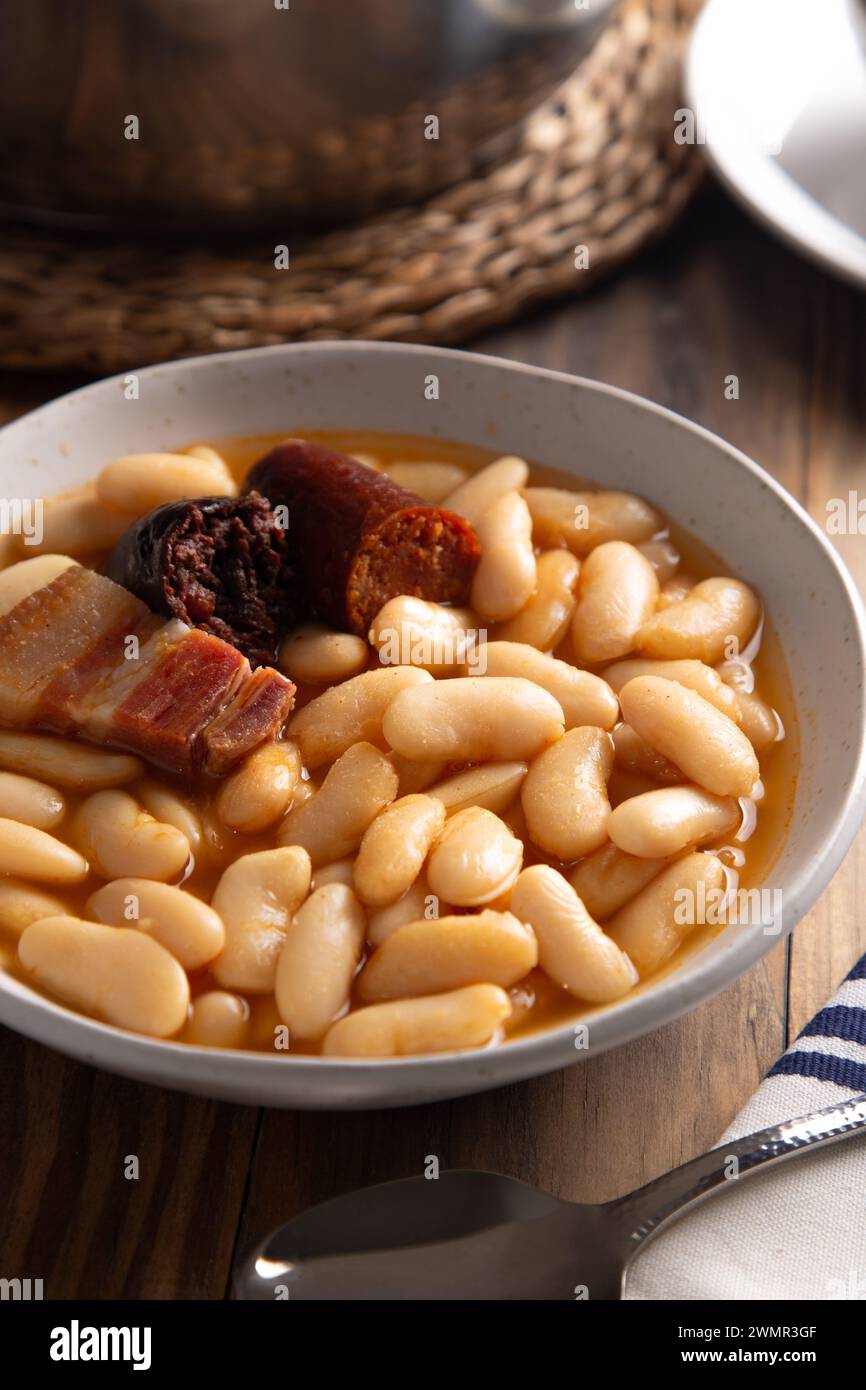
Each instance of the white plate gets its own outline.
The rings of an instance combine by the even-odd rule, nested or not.
[[[126,400],[122,376],[103,381],[49,404],[0,431],[0,494],[13,497],[49,493],[90,478],[113,456],[235,434],[353,427],[442,437],[512,452],[643,495],[704,540],[728,566],[762,592],[786,653],[802,724],[802,764],[792,828],[770,884],[783,892],[781,934],[789,931],[830,880],[857,829],[866,796],[863,677],[866,632],[861,605],[847,571],[821,531],[777,483],[729,444],[664,409],[614,388],[565,375],[455,351],[400,345],[323,343],[217,355],[149,368],[139,374],[140,399]],[[234,1101],[303,1108],[356,1108],[405,1105],[478,1091],[580,1061],[571,1027],[562,1028],[489,1050],[373,1063],[210,1050],[146,1039],[96,1023],[48,1001],[8,976],[0,975],[0,1021],[75,1057],[144,1080]],[[759,927],[732,926],[659,982],[591,1015],[591,1056],[655,1029],[722,990],[780,940]],[[429,377],[438,378],[438,400],[427,399]]]
[[[704,135],[706,155],[721,178],[752,212],[791,244],[838,275],[866,288],[866,47],[866,7],[863,0],[709,0],[695,27],[686,65],[686,102]]]

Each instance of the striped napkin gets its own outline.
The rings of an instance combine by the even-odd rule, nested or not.
[[[866,1139],[854,1138],[730,1186],[653,1240],[634,1262],[628,1275],[625,1297],[632,1300],[866,1300]],[[721,1139],[719,1144],[866,1092],[866,955],[862,956],[830,1003],[817,1014],[776,1064]]]

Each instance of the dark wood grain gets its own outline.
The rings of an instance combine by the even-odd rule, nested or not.
[[[429,1154],[445,1165],[499,1169],[569,1198],[604,1199],[630,1188],[710,1145],[748,1097],[788,1039],[827,996],[866,944],[866,915],[861,910],[866,844],[861,838],[820,903],[798,928],[790,951],[783,945],[718,998],[649,1037],[555,1075],[461,1101],[373,1114],[300,1114],[212,1104],[101,1075],[6,1032],[0,1035],[0,1179],[6,1197],[0,1212],[1,1273],[43,1277],[47,1296],[220,1298],[229,1290],[232,1256],[303,1207],[359,1185],[420,1172]],[[608,380],[668,405],[723,435],[760,461],[821,519],[829,496],[843,495],[861,477],[866,423],[862,298],[793,257],[710,188],[689,213],[673,237],[611,283],[470,346],[488,352]],[[8,376],[0,380],[0,417],[9,418],[74,383]],[[849,538],[841,547],[859,582],[866,587],[863,539]],[[730,373],[739,377],[740,399],[726,400],[723,383]],[[140,1178],[124,1178],[124,1158],[139,1155]]]

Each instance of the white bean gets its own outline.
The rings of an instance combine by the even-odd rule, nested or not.
[[[717,797],[694,785],[661,788],[627,800],[612,812],[608,826],[609,838],[624,852],[644,858],[663,858],[671,856],[690,846],[701,845],[734,829],[743,818],[737,800],[730,797]]]
[[[598,665],[622,657],[633,649],[637,632],[654,611],[660,587],[652,565],[636,548],[625,542],[611,541],[596,547],[586,560],[581,571],[578,602],[572,625],[572,642],[576,662],[587,665]]]
[[[224,949],[211,966],[211,973],[220,985],[232,990],[255,993],[270,992],[274,987],[278,959],[289,923],[309,891],[311,875],[310,859],[305,850],[292,846],[245,855],[231,864],[224,872],[212,897],[212,907],[223,922],[227,939]]]
[[[665,538],[645,542],[637,547],[654,568],[659,584],[662,585],[673,578],[679,566],[680,560],[679,554],[672,542]]]
[[[430,849],[445,824],[445,809],[440,800],[418,793],[396,800],[372,821],[363,835],[354,868],[354,887],[361,901],[375,909],[391,905],[408,890],[418,875]]]
[[[18,879],[3,876],[0,880],[0,927],[5,928],[17,936],[32,922],[48,916],[64,915],[67,909],[65,904],[58,898]]]
[[[331,883],[340,883],[352,888],[354,880],[354,858],[350,856],[319,867],[314,871],[311,883],[311,892],[319,888]]]
[[[469,476],[465,469],[456,464],[434,461],[398,461],[388,464],[387,472],[392,481],[414,493],[432,505],[439,505],[467,481]]]
[[[463,1050],[482,1046],[490,1040],[511,1012],[511,1004],[505,991],[493,985],[480,984],[429,997],[376,1005],[355,1011],[331,1026],[325,1037],[322,1050],[325,1056],[366,1057],[391,1057]]]
[[[427,868],[427,878],[433,893],[457,906],[476,907],[490,902],[508,891],[520,871],[523,857],[523,845],[502,821],[490,811],[476,806],[471,806],[450,818],[431,854]]]
[[[319,685],[328,685],[344,681],[362,672],[366,668],[370,648],[362,638],[346,633],[336,632],[318,625],[307,625],[298,628],[288,634],[280,645],[278,667],[295,682]]]
[[[376,615],[369,632],[369,640],[378,653],[381,664],[389,666],[411,666],[439,675],[451,674],[467,659],[477,659],[481,633],[477,626],[477,619],[469,608],[451,608],[407,595],[402,595],[389,600]]]
[[[191,1045],[237,1049],[244,1047],[249,1033],[250,1010],[247,1002],[240,996],[221,990],[211,990],[196,997],[191,1003],[189,1020],[183,1035],[183,1041]]]
[[[566,545],[576,556],[586,556],[598,545],[611,541],[623,541],[636,545],[650,540],[663,526],[663,520],[659,513],[641,498],[631,494],[613,491],[587,492],[573,492],[566,489],[529,487],[523,491],[532,515],[535,542],[542,547]]]
[[[277,838],[280,845],[301,845],[307,850],[314,867],[342,858],[356,850],[367,828],[376,816],[396,798],[398,781],[397,774],[384,755],[368,743],[360,742],[348,749],[331,767],[320,789],[300,807],[292,809],[280,827]]]
[[[629,901],[666,866],[668,860],[640,858],[625,853],[612,843],[607,843],[581,861],[570,875],[570,882],[592,916],[599,921],[604,921]]]
[[[83,881],[88,872],[88,861],[68,845],[38,828],[8,819],[0,819],[0,873],[57,884],[73,884]]]
[[[367,924],[367,940],[372,947],[377,947],[400,927],[423,918],[432,920],[450,914],[450,906],[444,903],[431,891],[425,875],[421,873],[402,897],[390,905],[368,915]]]
[[[565,636],[572,621],[577,601],[575,596],[580,570],[579,562],[568,551],[552,550],[541,554],[536,562],[536,591],[521,611],[513,618],[497,626],[495,635],[498,640],[527,644],[545,652],[556,648]]]
[[[147,812],[157,820],[172,825],[186,837],[193,854],[198,854],[203,845],[204,833],[201,820],[195,809],[169,785],[154,779],[142,779],[135,784],[135,795]]]
[[[307,1039],[320,1038],[348,1002],[352,981],[363,951],[365,927],[364,913],[352,890],[345,885],[333,883],[314,891],[297,913],[288,929],[277,965],[275,995],[280,1018],[288,1026],[290,1036]]]
[[[240,767],[222,783],[216,801],[217,811],[222,822],[228,829],[254,835],[272,826],[283,816],[292,802],[294,789],[300,779],[302,768],[300,750],[290,739],[261,745],[246,757]]]
[[[195,856],[201,855],[202,862],[210,861],[220,864],[228,852],[232,837],[227,834],[218,817],[213,802],[209,802],[202,806],[200,816],[194,813],[194,822],[200,833],[200,839],[197,851],[192,839],[190,843]],[[152,809],[151,813],[181,829],[180,818],[174,819],[173,815],[159,815]]]
[[[50,830],[61,822],[66,812],[66,801],[58,790],[44,783],[19,774],[0,772],[0,816],[25,823],[44,830]]]
[[[119,1027],[157,1037],[169,1037],[178,1032],[186,1021],[189,1002],[189,982],[180,964],[158,942],[138,931],[95,924],[64,915],[39,919],[26,928],[19,941],[19,958],[23,967],[46,991],[73,1007]]]
[[[521,800],[531,838],[540,847],[564,862],[571,861],[591,852],[605,842],[610,809],[606,785],[613,766],[613,749],[610,735],[594,727],[584,727],[569,731],[559,742],[539,755],[531,765],[521,791]]]
[[[71,740],[45,735],[0,731],[0,767],[27,775],[35,775],[67,788],[89,791],[122,785],[134,780],[144,770],[141,761],[134,757],[88,746]]]
[[[400,691],[387,707],[381,726],[386,740],[397,753],[416,760],[464,761],[519,760],[533,757],[540,749],[556,741],[563,734],[564,722],[561,706],[548,692],[522,678],[465,677],[438,681]]]
[[[609,1003],[621,997],[637,984],[637,972],[629,958],[605,933],[593,919],[570,883],[555,869],[546,865],[535,865],[523,871],[512,890],[512,911],[531,927],[537,937],[540,968],[558,984],[572,994],[591,1003]]]
[[[115,879],[92,894],[85,907],[89,919],[109,925],[137,927],[146,930],[188,970],[198,970],[211,961],[223,950],[225,943],[225,927],[216,912],[203,901],[184,889],[144,878],[128,877]]]
[[[579,726],[594,725],[607,730],[612,729],[618,717],[619,705],[605,674],[603,678],[546,654],[529,644],[497,640],[487,643],[483,649],[486,660],[485,675],[522,677],[530,680],[550,693],[562,707],[566,730]]]
[[[366,672],[324,692],[311,701],[293,717],[289,725],[289,734],[299,745],[304,763],[310,770],[332,762],[357,742],[381,743],[383,716],[390,702],[398,692],[433,683],[433,678],[425,671],[409,666],[394,666]]]
[[[624,718],[649,745],[677,765],[691,781],[720,796],[748,796],[760,774],[757,759],[750,742],[733,721],[695,692],[677,683],[660,677],[635,677],[622,688],[620,699]]]
[[[62,551],[65,555],[79,557],[90,556],[111,548],[130,524],[133,514],[106,505],[98,499],[95,484],[90,482],[62,494],[44,498],[41,541],[35,545],[27,544],[26,551],[32,554]]]
[[[530,599],[536,587],[536,563],[532,540],[532,523],[527,505],[518,492],[512,491],[502,495],[481,515],[476,528],[482,554],[472,584],[471,600],[473,608],[486,620],[501,621],[512,617],[520,611]]]
[[[742,730],[756,751],[760,752],[785,736],[781,720],[775,710],[754,692],[731,691],[734,696]]]
[[[713,902],[713,896],[724,892],[725,876],[721,861],[711,854],[698,852],[677,860],[655,878],[648,886],[615,914],[605,926],[609,935],[629,956],[643,980],[656,971],[678,948],[686,936],[700,921],[702,903]]]
[[[141,515],[165,503],[177,500],[218,495],[233,496],[237,494],[237,485],[223,462],[208,461],[188,455],[165,453],[144,453],[123,456],[106,465],[96,477],[95,484],[98,500],[135,516]]]
[[[437,920],[420,920],[401,927],[386,939],[369,960],[357,980],[360,997],[366,1001],[434,994],[471,984],[492,983],[508,989],[537,965],[537,944],[533,931],[511,914],[486,909],[474,915],[441,917]]]
[[[498,813],[508,808],[516,796],[529,768],[527,762],[511,762],[507,763],[489,763],[460,772],[430,788],[429,795],[441,801],[448,815],[453,815],[470,807],[483,807],[490,811]]]
[[[98,874],[107,879],[132,876],[167,881],[181,875],[190,857],[190,846],[185,836],[173,826],[156,820],[128,793],[117,790],[95,792],[80,807],[75,817],[75,830],[84,852]]]
[[[318,784],[309,777],[303,777],[298,782],[293,790],[291,802],[291,809],[297,809],[312,797],[319,789]]]
[[[653,675],[675,681],[698,693],[735,722],[739,722],[735,694],[713,668],[698,660],[659,661],[638,658],[619,662],[605,668],[604,678],[617,695],[628,681],[638,676]]]
[[[758,598],[744,583],[730,578],[711,578],[699,583],[681,600],[668,606],[647,620],[637,633],[636,648],[643,655],[664,659],[699,659],[712,666],[742,650],[758,624],[761,608]]]
[[[511,456],[504,456],[475,473],[446,497],[441,504],[446,509],[457,513],[474,526],[478,523],[486,510],[503,494],[523,487],[529,475],[528,466],[524,460]]]
[[[228,465],[223,455],[210,445],[199,443],[185,447],[181,450],[181,454],[190,456],[213,464],[228,470]]]
[[[679,603],[695,586],[696,580],[688,575],[680,573],[662,582],[657,605],[657,612],[660,612],[674,604]]]

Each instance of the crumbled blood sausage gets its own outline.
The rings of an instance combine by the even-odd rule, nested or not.
[[[274,662],[281,633],[293,620],[291,597],[292,587],[285,532],[277,522],[268,500],[253,491],[242,498],[216,497],[166,503],[134,522],[120,538],[106,563],[106,575],[138,596],[154,610],[172,616],[223,639],[241,651],[254,667]]]
[[[366,637],[372,621],[386,601],[401,594],[447,604],[466,603],[480,551],[473,528],[457,514],[427,504],[421,498],[355,460],[314,443],[296,439],[281,443],[253,466],[244,485],[267,496],[273,505],[287,507],[289,555],[298,577],[300,603],[306,617],[315,617],[335,628]]]

